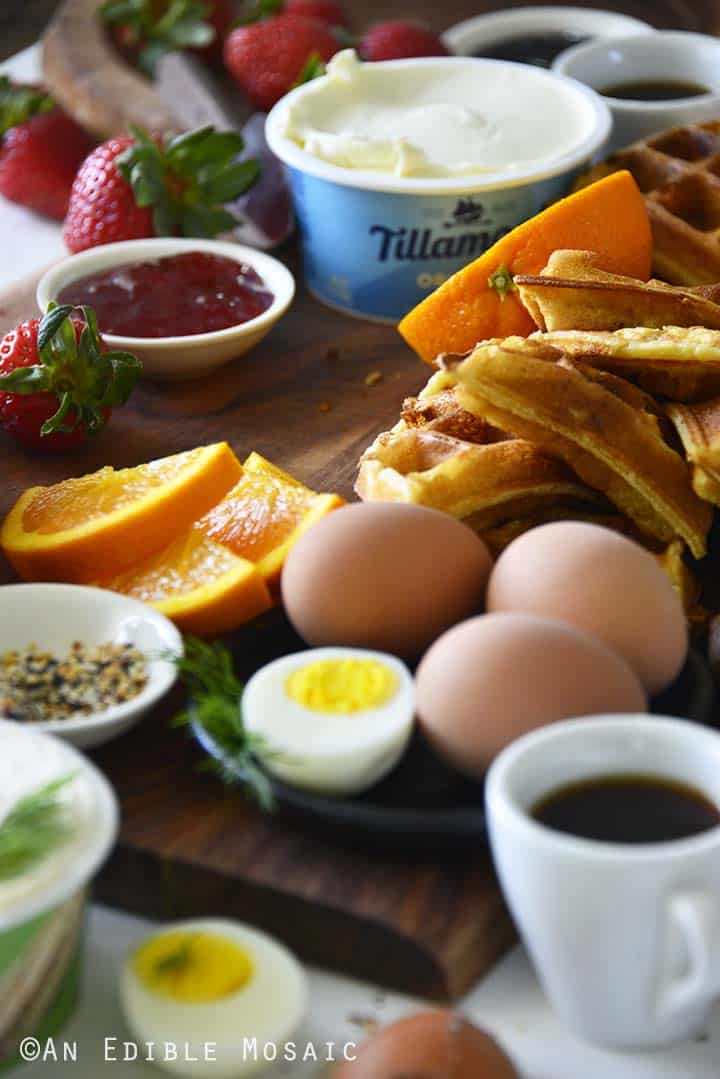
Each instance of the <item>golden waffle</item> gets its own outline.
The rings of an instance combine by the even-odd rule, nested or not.
[[[603,507],[604,499],[580,481],[565,464],[525,441],[511,438],[459,406],[455,392],[446,388],[453,380],[447,372],[437,372],[417,398],[406,400],[402,420],[390,431],[381,434],[362,456],[355,490],[363,500],[393,500],[431,506],[461,518],[480,532],[503,521],[547,511],[548,507],[562,505],[565,516],[573,506]]]
[[[699,625],[707,619],[707,613],[700,605],[701,586],[697,578],[685,561],[685,548],[682,540],[674,540],[663,550],[656,554],[656,558],[679,594],[685,611],[689,619],[694,623]]]
[[[649,393],[667,398],[673,401],[692,402],[720,395],[720,331],[698,327],[684,328],[671,326],[663,329],[631,328],[610,332],[570,330],[531,335],[528,340],[556,347],[569,356],[591,366],[606,370],[636,383]],[[523,341],[512,337],[511,342]]]
[[[627,327],[649,327],[653,328],[702,326],[720,330],[720,304],[693,290],[654,281],[647,282],[606,272],[597,266],[599,255],[591,251],[558,250],[552,254],[546,266],[539,275],[515,277],[521,300],[541,330],[588,330],[611,331]]]
[[[716,505],[720,505],[720,397],[697,405],[675,404],[668,405],[666,411],[680,437],[687,457],[692,465],[694,489],[700,497]]]
[[[532,339],[513,343],[482,345],[463,360],[455,361],[454,374],[458,382],[458,404],[495,425],[567,462],[587,484],[604,493],[640,530],[665,544],[682,537],[696,558],[703,557],[713,510],[693,492],[688,464],[659,436],[656,417],[638,409],[572,364],[548,363],[546,349],[541,359],[536,356]]]
[[[672,129],[644,141],[637,142],[613,154],[605,164],[600,165],[581,178],[579,187],[618,169],[630,170],[644,195],[652,227],[654,246],[654,271],[657,276],[672,283],[691,286],[720,281],[720,120],[707,123]]]

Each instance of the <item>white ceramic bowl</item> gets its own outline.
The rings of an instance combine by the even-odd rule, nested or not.
[[[233,243],[199,239],[159,238],[127,241],[99,246],[71,256],[49,269],[38,282],[36,298],[42,312],[69,283],[115,266],[193,251],[207,252],[248,264],[261,276],[274,296],[271,306],[257,317],[227,329],[194,335],[157,338],[129,337],[111,334],[102,334],[110,348],[134,353],[143,363],[145,376],[167,380],[183,380],[206,374],[246,353],[262,340],[291,304],[295,291],[294,278],[288,269],[275,258],[251,248]]]
[[[615,12],[585,8],[565,6],[539,6],[518,8],[475,16],[453,26],[443,34],[444,41],[450,50],[460,55],[478,55],[482,49],[511,38],[550,33],[556,31],[594,38],[606,38],[653,32],[653,28],[641,20]]]
[[[720,118],[720,39],[702,34],[672,31],[626,37],[609,41],[598,41],[579,45],[567,50],[555,60],[554,70],[578,80],[598,91],[626,82],[635,82],[647,80],[695,82],[708,87],[709,94],[663,101],[641,101],[611,97],[605,97],[613,116],[613,128],[610,149],[614,149],[673,127]]]
[[[59,655],[67,653],[74,641],[92,645],[110,642],[134,644],[147,658],[148,683],[145,688],[131,700],[93,715],[28,724],[31,729],[56,735],[80,748],[97,746],[128,731],[170,688],[177,677],[174,664],[157,657],[164,651],[182,652],[182,637],[174,625],[163,615],[138,601],[110,591],[76,585],[34,583],[1,586],[0,591],[0,654],[35,643],[42,649]]]

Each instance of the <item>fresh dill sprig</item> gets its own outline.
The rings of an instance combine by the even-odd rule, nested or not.
[[[65,775],[50,782],[19,800],[0,824],[0,881],[6,881],[20,876],[48,857],[59,846],[70,838],[72,830],[64,811],[61,792],[75,775]]]
[[[189,695],[191,706],[173,719],[173,726],[187,727],[195,723],[201,725],[222,752],[221,759],[208,761],[207,766],[217,773],[225,784],[241,784],[249,796],[266,812],[275,808],[275,801],[270,781],[260,765],[271,753],[264,738],[246,730],[243,720],[241,705],[244,686],[234,673],[232,657],[228,649],[219,643],[210,644],[194,637],[184,637],[184,655],[168,654],[163,657],[174,663]]]
[[[160,958],[153,964],[153,972],[156,976],[160,976],[181,971],[188,965],[191,957],[191,951],[196,938],[197,934],[190,934],[183,939],[175,950]]]

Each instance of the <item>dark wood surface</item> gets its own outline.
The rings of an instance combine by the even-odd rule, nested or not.
[[[311,833],[297,821],[264,817],[199,769],[200,753],[182,733],[168,727],[178,699],[165,703],[135,731],[95,754],[120,792],[124,820],[120,844],[98,885],[101,899],[161,918],[220,912],[250,920],[289,941],[308,960],[426,995],[456,996],[490,965],[512,937],[484,848],[464,859],[424,858],[357,850]],[[69,456],[57,459],[26,454],[0,435],[3,482],[0,488],[0,514],[4,514],[23,488],[89,472],[103,465],[127,466],[219,439],[227,439],[241,456],[254,448],[313,486],[350,496],[357,457],[375,434],[395,421],[402,398],[422,386],[428,375],[392,328],[352,320],[321,307],[304,289],[294,246],[280,252],[298,277],[298,297],[291,311],[253,353],[208,380],[177,385],[144,383],[97,442]],[[661,26],[720,31],[719,4],[705,0],[640,0],[616,6]],[[422,0],[375,1],[354,6],[358,25],[389,14],[421,16],[438,28],[495,5],[448,0],[441,6]],[[6,5],[0,9],[0,50],[9,54],[36,39],[53,5],[42,0]],[[31,282],[0,303],[0,326],[34,311]],[[382,371],[383,380],[368,388],[364,379],[370,371]],[[0,582],[12,579],[7,566],[0,566]]]

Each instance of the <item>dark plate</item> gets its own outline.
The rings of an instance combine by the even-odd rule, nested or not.
[[[363,795],[350,799],[336,799],[310,794],[271,778],[271,782],[280,812],[301,819],[307,825],[342,842],[401,849],[405,851],[466,850],[487,843],[482,782],[472,782],[457,775],[436,756],[419,733],[415,734],[407,753],[389,776]],[[651,703],[653,712],[710,724],[713,718],[714,684],[710,668],[698,651],[691,651],[683,671],[674,685]],[[261,664],[305,647],[279,611],[257,620],[251,637],[240,636],[233,651],[241,677],[247,679]],[[242,780],[243,776],[203,728],[195,724],[192,732],[203,749]]]

